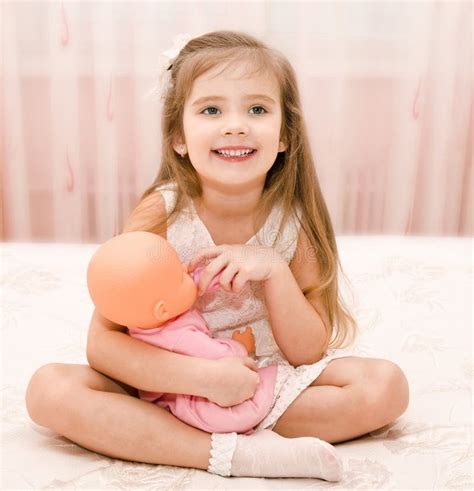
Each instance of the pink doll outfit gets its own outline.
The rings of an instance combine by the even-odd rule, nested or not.
[[[253,397],[239,404],[229,407],[222,407],[202,397],[189,395],[175,394],[162,394],[139,390],[140,399],[147,400],[167,409],[179,419],[190,425],[211,433],[248,433],[263,420],[273,406],[277,369],[276,365],[259,369],[260,383]],[[129,334],[133,337],[167,350],[186,355],[211,359],[217,359],[230,356],[247,356],[247,350],[240,342],[229,339],[212,339],[211,334],[202,315],[194,308],[156,328],[152,329],[129,328]]]
[[[170,394],[156,393],[140,390],[138,391],[140,399],[155,403],[168,410],[179,419],[195,427],[211,433],[252,433],[253,429],[268,413],[273,403],[277,370],[276,366],[258,369],[260,383],[253,397],[240,404],[225,408],[218,405],[203,397],[179,394]],[[155,346],[185,355],[213,359],[231,356],[248,356],[247,350],[241,343],[230,339],[213,339],[204,319],[197,309],[192,308],[179,316],[171,319],[159,327],[152,329],[128,328],[129,335]],[[206,291],[210,292],[219,288],[220,273],[211,282]],[[202,272],[202,267],[192,272],[193,281],[198,285]]]
[[[254,430],[272,429],[280,417],[297,397],[316,379],[333,359],[355,355],[351,350],[337,349],[328,350],[323,358],[316,363],[294,367],[285,359],[274,339],[264,299],[263,286],[257,282],[249,283],[237,294],[220,289],[207,292],[198,299],[195,305],[214,339],[231,340],[234,330],[241,330],[249,324],[252,328],[256,345],[255,360],[259,368],[278,365],[272,404],[268,413]],[[174,248],[183,263],[188,264],[200,250],[216,245],[206,227],[197,214],[192,199],[180,212],[174,221],[168,224],[167,239]],[[262,227],[246,244],[273,247],[289,265],[295,252],[299,231],[299,210],[289,219],[281,230],[282,210],[277,204],[271,211]],[[174,208],[176,201],[176,184],[171,182],[155,189],[163,196],[168,216]],[[288,329],[291,329],[291,317],[288,321]]]

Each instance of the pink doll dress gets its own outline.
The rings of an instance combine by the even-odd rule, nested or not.
[[[257,390],[252,398],[234,406],[228,407],[222,407],[203,397],[180,394],[160,394],[139,390],[139,398],[154,403],[167,409],[179,419],[190,425],[210,433],[229,433],[234,431],[238,433],[246,433],[250,431],[262,421],[269,412],[274,402],[277,367],[272,366],[258,369],[260,380]],[[222,358],[228,356],[247,356],[247,351],[242,344],[232,339],[212,339],[211,334],[202,315],[196,309],[192,309],[154,329],[129,328],[129,334],[133,337],[167,350],[186,355],[212,359]]]
[[[248,433],[266,417],[274,402],[275,385],[277,370],[277,366],[270,366],[265,368],[258,369],[260,380],[257,390],[252,398],[231,407],[222,407],[202,397],[190,395],[174,394],[161,394],[139,390],[140,399],[149,401],[167,409],[181,421],[210,433],[227,433],[231,432]],[[133,337],[158,347],[186,355],[210,359],[217,359],[230,356],[247,356],[247,350],[240,342],[230,339],[213,339],[204,319],[197,309],[192,309],[156,328],[152,329],[128,328],[129,334]]]

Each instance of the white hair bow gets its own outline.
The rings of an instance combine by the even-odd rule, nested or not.
[[[171,83],[171,73],[169,70],[181,50],[194,36],[187,33],[180,33],[173,38],[173,46],[160,53],[165,60],[164,62],[160,63],[158,84],[151,89],[144,97],[145,100],[151,97],[155,100],[165,95]]]
[[[181,33],[174,37],[173,42],[173,46],[166,50],[161,53],[168,61],[168,65],[167,70],[171,66],[175,59],[178,55],[182,48],[194,37],[187,33]]]

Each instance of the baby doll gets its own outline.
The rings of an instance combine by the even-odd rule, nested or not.
[[[201,271],[197,270],[194,278],[188,274],[186,265],[181,263],[175,250],[166,240],[155,234],[147,232],[129,232],[112,238],[99,247],[90,261],[87,274],[89,292],[98,311],[109,320],[127,327],[131,336],[158,347],[186,355],[214,359],[230,356],[247,356],[254,342],[248,331],[240,336],[241,341],[237,341],[239,333],[232,339],[213,339],[204,319],[193,305],[197,297],[197,285]],[[224,408],[202,397],[189,395],[155,393],[139,390],[139,398],[165,407],[178,418],[188,424],[211,433],[251,433],[270,411],[274,403],[277,366],[270,366],[256,370],[261,380],[253,397],[239,404]],[[210,284],[209,289],[218,288],[219,274]]]

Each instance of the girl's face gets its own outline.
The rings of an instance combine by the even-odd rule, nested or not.
[[[282,118],[279,88],[276,80],[272,75],[244,76],[238,66],[234,71],[228,70],[218,76],[221,67],[216,67],[195,80],[184,108],[183,122],[186,148],[191,162],[200,177],[203,186],[208,184],[223,190],[230,190],[257,184],[263,186],[266,174],[273,165],[278,152],[284,151],[286,147],[280,140],[280,130]],[[220,157],[215,149],[224,149],[230,147],[239,147],[255,150],[246,160],[231,160]]]

